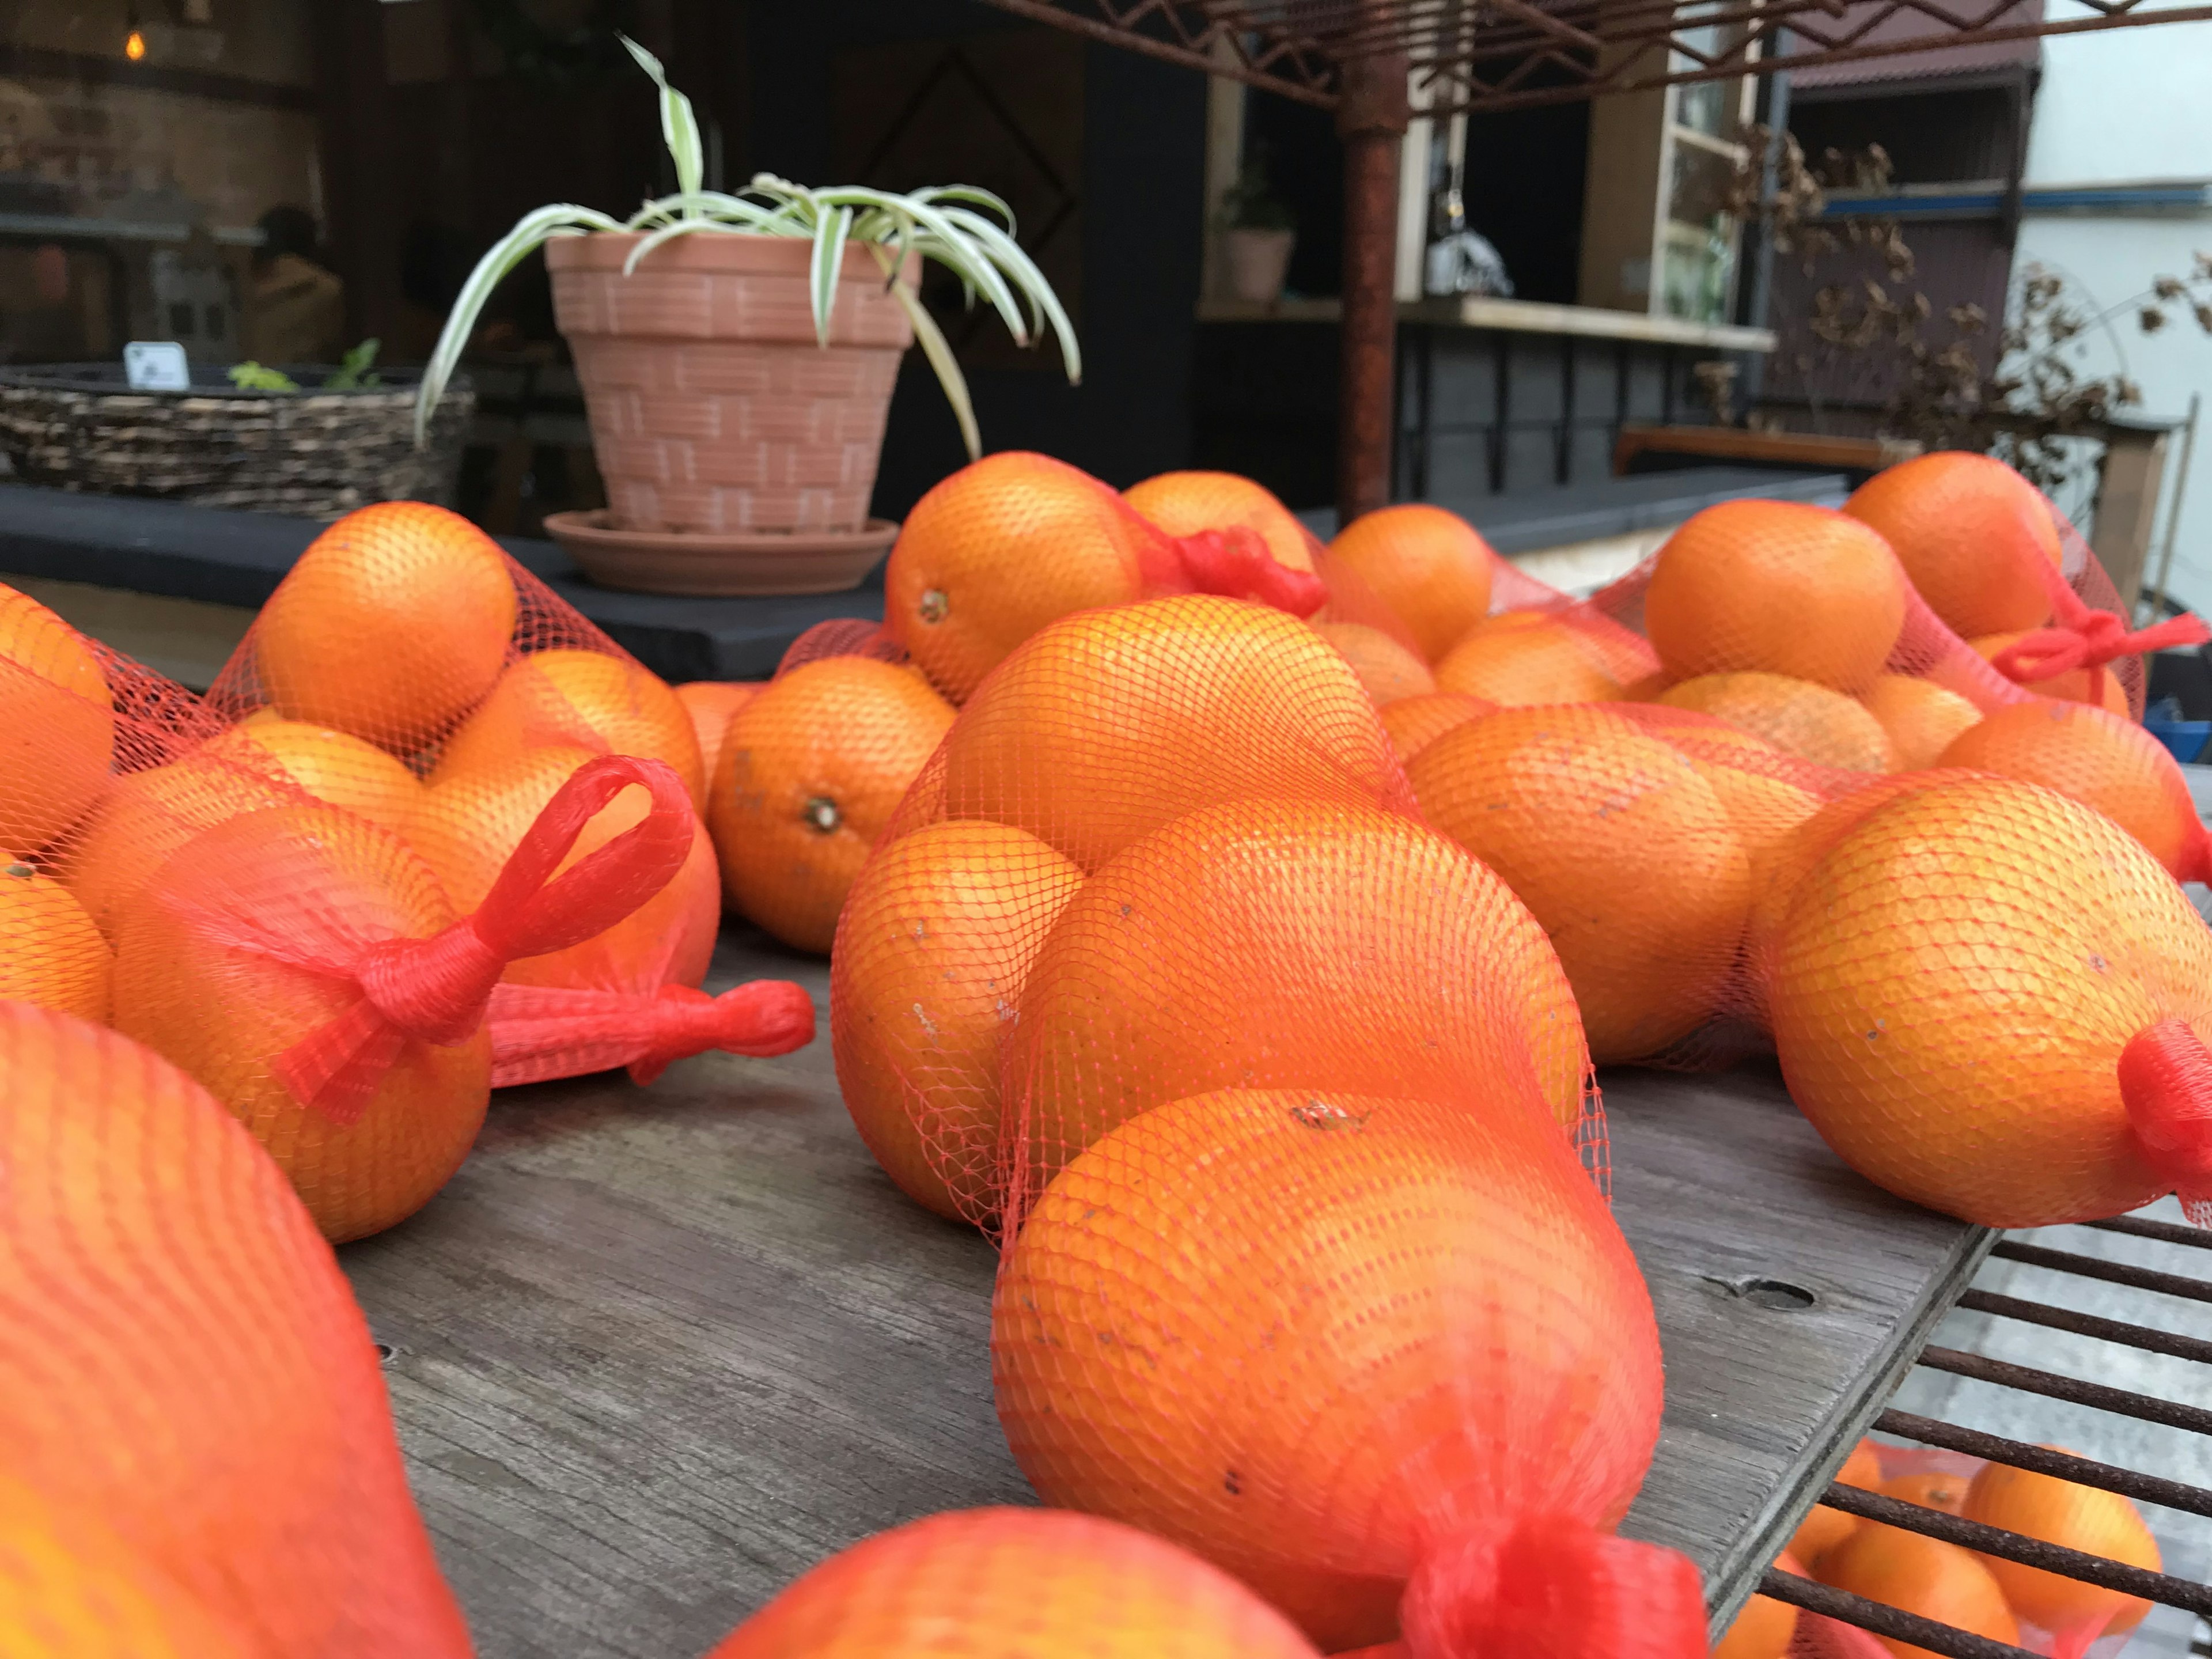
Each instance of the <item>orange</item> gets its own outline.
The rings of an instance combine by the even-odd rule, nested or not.
[[[1796,828],[1819,811],[1835,775],[1786,753],[1761,738],[1713,717],[1661,704],[1618,704],[1612,709],[1680,750],[1720,798],[1737,835],[1751,869],[1754,898],[1760,889],[1761,872]]]
[[[1060,1510],[1004,1508],[938,1514],[865,1540],[811,1570],[714,1650],[708,1659],[1320,1659],[1316,1650],[1284,1617],[1231,1577],[1169,1543],[1116,1522]]]
[[[1277,562],[1291,568],[1310,572],[1317,544],[1312,535],[1269,489],[1252,480],[1234,473],[1186,470],[1159,474],[1125,490],[1123,499],[1140,515],[1172,538],[1241,526],[1257,532]]]
[[[115,740],[112,696],[98,659],[82,635],[45,606],[11,588],[0,585],[0,849],[32,853],[59,836],[82,816],[107,783]]]
[[[721,743],[730,720],[740,708],[763,689],[766,682],[723,682],[704,681],[677,684],[672,688],[691,717],[706,777],[711,779],[718,762]]]
[[[1832,1587],[2004,1644],[2018,1644],[2018,1625],[1997,1583],[1978,1555],[1959,1547],[1881,1523],[1862,1522],[1847,1538],[1826,1553],[1813,1568],[1814,1577]],[[1893,1638],[1875,1638],[1898,1659],[1940,1659],[1932,1651]]]
[[[720,861],[725,894],[731,904],[787,944],[817,953],[829,951],[848,892],[897,805],[954,721],[954,710],[936,691],[902,668],[864,657],[822,658],[780,676],[732,718],[710,792],[708,820]]]
[[[1471,1072],[1449,1104],[1302,1088],[1232,1088],[1160,1105],[1119,1126],[1060,1173],[1004,1257],[994,1299],[991,1358],[999,1414],[1014,1456],[1043,1500],[1127,1522],[1192,1550],[1252,1586],[1329,1653],[1394,1636],[1402,1583],[1431,1545],[1480,1526],[1562,1548],[1617,1524],[1642,1480],[1660,1426],[1660,1350],[1648,1291],[1604,1203],[1553,1127]]]
[[[586,749],[550,746],[524,750],[505,763],[448,776],[425,792],[401,833],[438,876],[454,906],[465,914],[479,908],[510,857],[542,811],[574,771],[595,757]],[[565,949],[511,962],[501,979],[512,984],[650,992],[668,982],[696,988],[705,977],[720,920],[720,885],[714,853],[705,827],[695,819],[691,853],[672,880],[628,916],[592,938]],[[592,817],[558,868],[565,871],[644,818],[652,804],[646,790],[633,784]]]
[[[1311,624],[1352,665],[1364,689],[1378,708],[1407,698],[1435,693],[1436,684],[1426,663],[1384,630],[1367,624],[1323,620]]]
[[[1967,699],[1921,678],[1883,673],[1860,696],[1860,702],[1881,726],[1894,751],[1894,769],[1909,770],[1934,767],[1949,744],[1982,719],[1982,711]]]
[[[1416,644],[1432,663],[1439,660],[1489,611],[1495,554],[1472,526],[1456,514],[1427,503],[1406,503],[1364,514],[1341,530],[1328,547],[1333,562],[1343,566],[1375,593],[1413,634]]]
[[[305,801],[306,793],[276,775],[277,769],[260,762],[248,766],[201,750],[178,761],[119,777],[88,820],[60,868],[61,879],[112,944],[120,909],[174,852],[200,831],[243,812]]]
[[[2087,808],[2047,791],[2005,779],[1970,779],[1920,790],[1886,803],[1839,840],[1804,878],[1776,942],[1770,997],[1778,1052],[1793,1098],[1829,1144],[1856,1170],[1895,1194],[1970,1221],[2002,1227],[2040,1225],[2116,1215],[2173,1190],[2174,1176],[2148,1163],[2134,1136],[2117,1068],[2130,1041],[2168,1017],[2212,1031],[2212,937],[2179,888],[2132,837]]]
[[[2143,1570],[2162,1571],[2161,1552],[2135,1505],[2125,1496],[1991,1462],[1977,1474],[1958,1512],[1969,1520]],[[2131,1629],[2150,1611],[2148,1601],[1986,1554],[1981,1558],[2018,1615],[2058,1635],[2072,1634],[2085,1626],[2098,1634]]]
[[[460,1659],[470,1651],[466,1632],[407,1488],[376,1351],[347,1279],[276,1164],[207,1091],[161,1057],[112,1031],[25,1004],[0,1002],[0,1163],[9,1186],[0,1230],[0,1650],[62,1659],[147,1659],[170,1652],[118,1623],[126,1606],[158,1613],[181,1659],[386,1654]],[[27,1565],[58,1593],[44,1602],[49,1616],[68,1618],[64,1562],[21,1548],[26,1527],[75,1559],[91,1621],[30,1644],[11,1605]]]
[[[356,812],[387,829],[399,830],[424,794],[421,781],[398,759],[364,740],[336,729],[277,718],[242,724],[207,744],[204,752],[265,775],[272,767],[280,780],[289,781],[315,799]]]
[[[1539,1112],[1571,1133],[1581,1125],[1587,1055],[1567,977],[1535,921],[1490,869],[1411,818],[1354,803],[1250,799],[1193,812],[1131,847],[1094,875],[1068,903],[1036,957],[1004,1049],[1004,1084],[1031,1171],[1040,1182],[1110,1127],[1165,1100],[1234,1085],[1435,1091],[1482,1076],[1500,1093],[1519,1087]]]
[[[1788,1653],[1797,1626],[1799,1610],[1796,1606],[1759,1594],[1750,1597],[1723,1637],[1711,1649],[1711,1659],[1781,1659]],[[1774,1561],[1776,1568],[1803,1578],[1809,1575],[1786,1549]]]
[[[1427,818],[1498,872],[1545,927],[1574,988],[1594,1060],[1600,1065],[1652,1055],[1688,1034],[1720,1009],[1734,970],[1750,897],[1748,862],[1724,802],[1687,757],[1617,713],[1588,706],[1505,709],[1460,726],[1429,744],[1411,763],[1407,774]]]
[[[1785,1553],[1808,1568],[1816,1569],[1820,1557],[1858,1527],[1858,1518],[1823,1504],[1816,1504],[1804,1516]],[[1875,1491],[1881,1486],[1881,1463],[1872,1443],[1863,1438],[1854,1448],[1832,1479],[1836,1482]]]
[[[396,501],[364,507],[334,522],[309,545],[262,609],[252,630],[251,664],[264,700],[287,717],[344,731],[404,756],[422,748],[483,697],[501,675],[517,619],[517,598],[504,553],[483,532],[456,514],[427,503]]]
[[[1045,625],[1075,611],[1135,600],[1144,587],[1146,558],[1161,549],[1163,536],[1101,480],[1043,455],[1011,451],[987,457],[951,475],[927,492],[906,517],[886,566],[884,628],[947,697],[963,703],[997,663]]]
[[[1939,618],[1962,637],[2041,627],[2051,615],[2051,603],[2038,563],[2058,568],[2062,546],[2048,501],[2036,488],[2004,463],[1984,454],[1946,451],[1923,455],[1885,469],[1860,486],[1845,503],[1844,512],[1873,527],[1890,543],[1908,578]]]
[[[1854,699],[1812,681],[1773,673],[1745,672],[1715,674],[1686,680],[1666,690],[1658,700],[1667,706],[1709,714],[1762,738],[1787,752],[1829,768],[1876,772],[1896,770],[1897,754],[1881,721]]]
[[[2043,680],[2022,683],[2022,690],[2054,699],[2095,704],[2124,719],[2133,719],[2128,693],[2110,665],[2072,670]],[[1993,661],[2004,649],[2026,636],[2025,630],[1978,636],[1967,641],[1972,648],[1985,659]]]
[[[1942,1469],[1902,1475],[1884,1482],[1879,1489],[1883,1495],[1954,1516],[1961,1514],[1970,1482],[1970,1477]]]
[[[1307,624],[1277,610],[1235,599],[1191,594],[1062,618],[1027,642],[964,709],[945,748],[943,816],[988,817],[1029,830],[1091,871],[1137,839],[1190,811],[1216,802],[1258,795],[1380,801],[1401,787],[1385,732],[1350,665]]]
[[[626,656],[565,647],[525,656],[505,672],[478,708],[444,745],[431,779],[434,782],[477,768],[503,763],[526,747],[553,744],[664,761],[676,769],[696,805],[704,799],[706,775],[691,714],[665,682]]]
[[[1609,701],[1622,696],[1622,687],[1607,670],[1595,647],[1569,623],[1535,611],[1505,611],[1475,624],[1439,659],[1435,672],[1438,689],[1472,695],[1501,705],[1516,706]]]
[[[112,956],[97,926],[65,887],[20,862],[0,863],[0,1000],[21,1000],[103,1024],[108,1018]]]
[[[1444,732],[1478,716],[1494,711],[1498,705],[1465,693],[1436,692],[1401,699],[1382,708],[1381,718],[1401,764],[1408,763],[1422,748]]]
[[[400,838],[352,815],[318,804],[246,812],[194,836],[120,909],[114,998],[115,1026],[191,1073],[244,1122],[285,1171],[325,1237],[337,1243],[381,1231],[420,1209],[456,1170],[473,1141],[489,1099],[490,1044],[482,1026],[453,1047],[404,1037],[392,1065],[358,1115],[330,1113],[301,1102],[277,1075],[278,1057],[357,1005],[349,982],[228,941],[233,932],[264,931],[324,955],[380,939],[428,938],[458,919],[434,873]]]
[[[1881,672],[1903,627],[1908,589],[1905,576],[1882,537],[1854,519],[1823,507],[1783,501],[1741,500],[1719,503],[1694,514],[1658,550],[1644,604],[1644,628],[1664,668],[1678,679],[1747,671],[1784,675],[1846,691],[1861,690]]]
[[[1047,933],[1084,879],[1077,866],[1032,836],[987,820],[953,820],[926,825],[878,848],[859,875],[841,920],[831,973],[831,1035],[840,1089],[862,1139],[897,1185],[927,1207],[951,1217],[981,1220],[997,1208],[995,1164],[1000,1129],[1000,1046],[1018,1017],[1028,971]]]
[[[2084,703],[2038,697],[1993,711],[1947,748],[1939,763],[1945,767],[1973,769],[2040,785],[2089,805],[2128,831],[2178,878],[2202,879],[2204,835],[2186,781],[2171,753],[2156,738],[2130,720]]]

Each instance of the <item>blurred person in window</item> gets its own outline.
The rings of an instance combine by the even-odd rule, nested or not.
[[[336,364],[345,351],[343,283],[318,260],[318,227],[312,215],[295,206],[276,206],[258,221],[264,240],[253,253],[241,317],[240,345],[242,356],[270,366],[294,364]]]

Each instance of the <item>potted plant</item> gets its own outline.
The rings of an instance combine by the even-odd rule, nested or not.
[[[1048,282],[1014,240],[1011,210],[988,191],[942,185],[902,195],[860,187],[811,190],[763,173],[738,195],[703,190],[703,144],[693,109],[653,55],[624,36],[622,43],[659,88],[661,124],[679,188],[622,222],[577,204],[551,204],[527,215],[486,254],[464,284],[422,380],[416,424],[423,429],[492,290],[526,255],[544,247],[558,323],[574,353],[611,507],[600,513],[553,514],[546,526],[591,575],[611,586],[689,593],[830,592],[857,585],[894,538],[896,527],[866,515],[899,359],[917,339],[944,388],[972,458],[981,453],[971,400],[950,347],[916,295],[921,260],[940,262],[995,309],[1021,344],[1054,332],[1072,383],[1081,368],[1073,327]]]
[[[1224,260],[1231,295],[1240,301],[1271,306],[1280,298],[1295,241],[1295,216],[1271,191],[1263,155],[1256,152],[1246,159],[1237,179],[1224,194],[1220,221]]]

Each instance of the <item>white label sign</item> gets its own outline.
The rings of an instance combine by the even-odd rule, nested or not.
[[[157,391],[185,391],[191,387],[190,373],[184,346],[175,342],[131,342],[124,349],[124,362],[128,384],[132,390]]]

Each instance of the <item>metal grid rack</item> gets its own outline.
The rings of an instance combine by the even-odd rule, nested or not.
[[[1849,1486],[1831,1483],[1820,1501],[1837,1510],[2212,1619],[2212,1587],[2164,1572],[2147,1571]],[[2212,1520],[2212,1490],[1892,1408],[1882,1411],[1872,1427],[1889,1437],[2053,1476]],[[1929,1346],[1917,1357],[1920,1367],[2188,1433],[2212,1436],[2212,1409],[1950,1348]],[[1769,1567],[1759,1583],[1763,1594],[1886,1637],[1906,1641],[1953,1659],[2033,1659],[2027,1650],[1986,1638]],[[1958,1308],[2149,1353],[2212,1364],[2212,1340],[1978,1289],[1969,1289]],[[1993,1247],[1990,1258],[2199,1304],[2212,1304],[2212,1281],[2006,1237]],[[2196,1251],[2212,1252],[2212,1232],[2134,1216],[2081,1224]],[[2194,1651],[2212,1654],[2201,1626]]]

